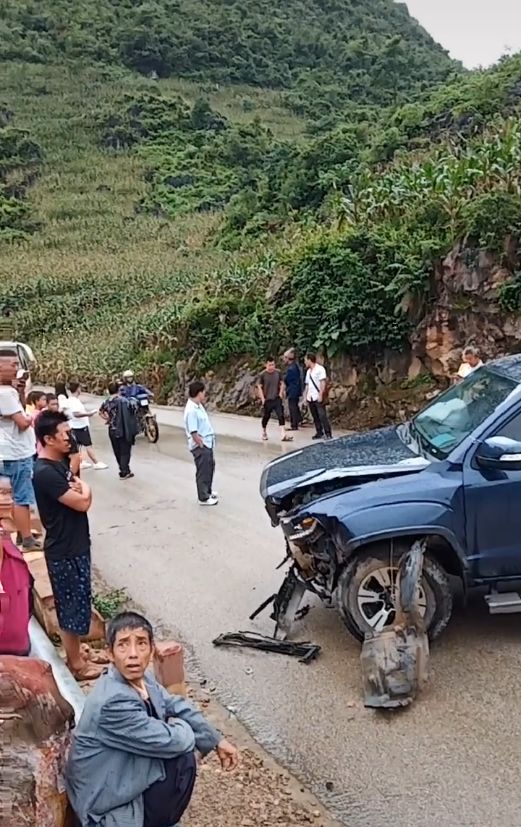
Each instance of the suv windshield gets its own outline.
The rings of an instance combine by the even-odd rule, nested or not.
[[[425,449],[435,457],[444,458],[480,425],[512,392],[518,386],[515,381],[484,367],[472,373],[468,378],[452,387],[414,418],[412,425]]]

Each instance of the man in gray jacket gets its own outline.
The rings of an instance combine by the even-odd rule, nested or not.
[[[83,827],[172,827],[178,823],[191,798],[196,778],[195,749],[203,756],[216,749],[224,770],[232,770],[237,766],[238,752],[205,719],[197,710],[180,697],[169,695],[147,670],[153,650],[153,629],[145,618],[133,612],[125,612],[115,617],[108,626],[107,639],[111,665],[107,673],[100,677],[86,700],[84,710],[73,738],[66,775],[67,790],[71,804]]]

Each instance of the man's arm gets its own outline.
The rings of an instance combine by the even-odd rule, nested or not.
[[[2,395],[0,401],[0,415],[4,418],[13,420],[20,431],[24,431],[30,427],[32,422],[31,417],[24,412],[18,391],[11,386],[2,387]]]
[[[74,478],[74,488],[70,487],[67,491],[57,498],[59,502],[76,511],[81,512],[87,512],[92,502],[92,493],[90,488],[84,481],[79,478]]]
[[[196,709],[183,698],[175,695],[171,695],[162,687],[160,687],[165,703],[167,717],[179,719],[189,725],[195,736],[195,745],[199,752],[204,756],[216,749],[223,739],[222,734],[211,725],[200,712]]]
[[[198,447],[202,447],[204,443],[203,439],[198,432],[197,425],[197,416],[194,410],[190,410],[186,415],[185,422],[186,428],[192,438]]]
[[[146,757],[166,759],[173,758],[193,750],[195,745],[195,736],[188,722],[178,719],[169,724],[149,716],[137,694],[135,699],[116,695],[104,704],[101,710],[98,729],[98,735],[102,743],[106,746]]]
[[[24,431],[28,429],[32,425],[32,421],[30,416],[22,412],[18,412],[5,418],[11,418],[15,423],[20,431]]]
[[[263,382],[261,377],[259,377],[257,384],[257,388],[259,396],[259,398],[262,404],[265,404],[265,398]]]

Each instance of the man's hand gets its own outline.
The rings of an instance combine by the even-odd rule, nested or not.
[[[81,482],[81,480],[75,477],[69,484],[69,487],[73,490],[80,494],[82,494],[83,490]]]
[[[216,749],[223,770],[227,772],[232,771],[238,767],[239,754],[237,748],[231,744],[224,738],[218,745]]]

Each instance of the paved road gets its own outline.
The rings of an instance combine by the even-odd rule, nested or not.
[[[266,616],[252,626],[247,619],[252,610],[280,584],[280,573],[274,571],[282,556],[281,536],[270,527],[257,491],[260,472],[265,461],[286,448],[273,442],[264,445],[246,440],[257,435],[257,426],[243,421],[239,440],[225,435],[219,440],[217,486],[222,502],[216,509],[202,509],[196,504],[193,465],[178,427],[163,428],[158,446],[138,442],[133,463],[136,479],[121,483],[114,471],[88,472],[96,496],[92,516],[94,560],[104,578],[113,586],[126,588],[134,600],[193,647],[195,664],[223,703],[234,708],[256,738],[310,786],[338,818],[349,827],[517,827],[521,824],[521,794],[517,777],[521,758],[520,621],[518,616],[489,618],[480,599],[464,615],[461,611],[432,653],[432,676],[428,690],[409,711],[388,717],[364,709],[360,703],[359,646],[344,630],[335,612],[316,605],[299,627],[298,637],[321,643],[324,655],[310,667],[277,655],[215,649],[210,642],[217,633],[247,628],[270,632],[272,627]],[[103,457],[109,459],[109,447],[101,425],[95,425],[95,437]],[[179,413],[160,411],[160,421],[179,424]],[[223,433],[235,431],[233,418],[218,419]]]

